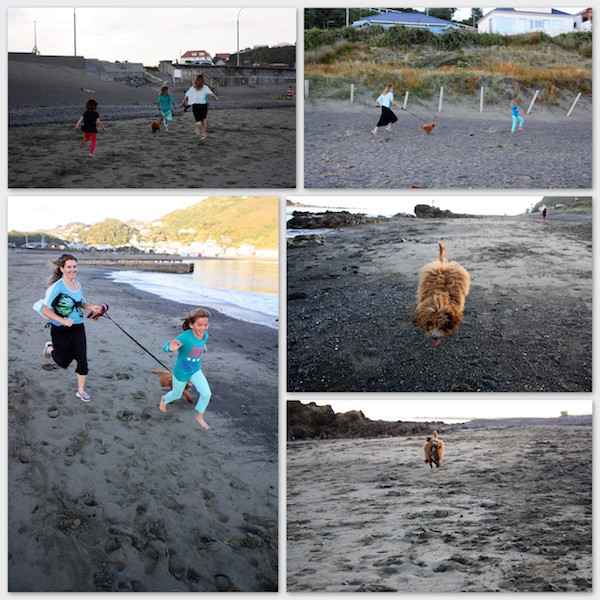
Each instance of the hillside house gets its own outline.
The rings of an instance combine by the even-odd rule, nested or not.
[[[231,55],[230,53],[216,53],[213,59],[214,64],[217,66],[226,66]]]
[[[512,35],[536,32],[543,32],[552,37],[562,34],[572,32],[574,28],[574,16],[556,9],[531,9],[495,8],[483,16],[477,23],[478,33],[495,33],[503,35]]]
[[[396,26],[403,26],[409,28],[416,28],[427,29],[436,34],[440,34],[449,29],[460,29],[462,25],[448,21],[421,13],[416,13],[390,11],[383,13],[364,17],[352,23],[352,27],[362,28],[377,25],[385,29]]]
[[[574,31],[592,31],[592,8],[588,8],[574,15]]]
[[[212,61],[210,54],[204,50],[189,50],[184,53],[180,58],[179,64],[197,64],[203,61]]]

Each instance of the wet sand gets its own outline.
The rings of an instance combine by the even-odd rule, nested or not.
[[[592,188],[592,109],[577,105],[570,117],[566,117],[568,110],[549,110],[536,107],[525,119],[524,129],[511,134],[512,121],[510,107],[504,113],[493,107],[480,114],[479,109],[447,104],[440,114],[435,107],[407,106],[407,112],[394,108],[398,121],[389,132],[381,127],[376,138],[371,133],[380,115],[380,109],[343,102],[318,102],[306,105],[304,120],[304,186],[308,188],[331,189],[405,189],[413,187],[440,189],[570,189]],[[431,135],[426,135],[419,125],[433,121],[436,125]]]
[[[592,386],[592,215],[560,220],[552,215],[544,225],[540,217],[431,220],[403,218],[386,223],[336,229],[332,234],[287,242],[287,388],[289,392],[449,392],[453,391],[540,392],[591,392]],[[436,348],[412,322],[419,274],[423,265],[438,257],[437,239],[446,242],[448,259],[460,262],[471,274],[471,288],[465,304],[464,319],[456,332]]]
[[[495,426],[474,430],[450,430],[441,434],[447,446],[441,468],[432,470],[424,462],[423,437],[297,442],[287,444],[287,589],[291,592],[484,592],[501,591],[524,592],[592,592],[592,418],[586,426]]]
[[[157,409],[163,390],[151,370],[162,367],[106,318],[86,322],[90,373],[85,387],[93,400],[87,405],[78,400],[74,364],[66,372],[42,357],[42,348],[50,333],[30,306],[43,294],[53,255],[40,256],[13,251],[8,256],[8,475],[9,591],[273,591],[278,585],[277,330],[232,319],[213,311],[211,334],[202,368],[214,393],[205,416],[212,429],[205,431],[196,423],[193,406],[182,400],[172,403],[165,415]],[[173,356],[161,351],[162,345],[181,331],[180,317],[191,308],[107,280],[105,269],[80,266],[79,275],[87,301],[109,304],[111,318],[163,362],[172,368]]]
[[[162,129],[156,135],[151,133],[151,122],[158,116],[113,120],[105,118],[99,106],[99,113],[108,132],[99,131],[93,157],[89,157],[89,142],[82,151],[79,145],[84,135],[73,130],[81,111],[73,107],[71,124],[49,124],[32,127],[9,127],[9,158],[8,183],[10,188],[206,188],[296,188],[295,109],[289,106],[280,108],[247,108],[220,110],[209,109],[207,120],[207,138],[203,140],[195,134],[194,119],[190,111],[177,110],[167,133]]]

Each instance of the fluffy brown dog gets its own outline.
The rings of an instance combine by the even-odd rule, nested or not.
[[[413,323],[425,330],[426,337],[430,337],[437,347],[442,337],[447,337],[455,331],[462,320],[465,300],[470,288],[470,277],[466,269],[456,262],[447,262],[445,250],[446,245],[438,241],[440,255],[439,260],[435,260],[425,265],[422,269],[417,292],[417,305]]]
[[[435,126],[435,123],[432,123],[428,124],[421,124],[420,126],[426,133],[428,135],[431,133]]]
[[[161,123],[160,121],[153,121],[151,124],[151,129],[153,134],[157,133],[160,131]]]
[[[441,464],[445,448],[445,444],[442,440],[438,438],[438,434],[435,430],[433,433],[433,437],[429,436],[426,437],[426,441],[424,445],[425,459],[425,463],[430,465],[432,469],[435,462],[437,468],[439,468]]]
[[[169,371],[163,370],[155,369],[150,372],[159,375],[159,383],[161,387],[167,387],[172,390],[172,375]],[[189,403],[193,403],[193,400],[188,390],[190,383],[188,382],[183,392],[183,395]]]

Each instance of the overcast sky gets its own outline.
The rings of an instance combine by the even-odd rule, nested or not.
[[[76,7],[76,55],[103,60],[140,62],[147,66],[158,65],[160,60],[175,60],[188,50],[206,50],[213,57],[217,52],[234,54],[237,50],[237,25],[239,16],[239,50],[257,45],[273,46],[282,43],[296,44],[296,8],[286,7],[284,2],[283,7],[273,8],[252,7],[214,8],[174,8],[167,5],[160,8],[90,8]],[[8,33],[7,46],[9,52],[31,52],[34,46],[34,20],[36,24],[38,51],[44,55],[74,55],[74,8],[8,8]]]
[[[346,412],[352,410],[361,410],[366,417],[372,420],[405,421],[420,419],[434,420],[482,418],[550,417],[559,417],[562,411],[566,411],[571,415],[592,414],[592,400],[576,400],[567,394],[561,400],[540,398],[529,400],[504,398],[491,400],[488,394],[469,400],[447,399],[448,400],[409,399],[405,396],[400,397],[392,395],[383,400],[362,398],[342,400],[333,399],[331,395],[316,399],[311,396],[309,400],[288,394],[288,400],[298,399],[305,404],[313,402],[319,405],[331,405],[334,412]]]
[[[8,197],[8,231],[13,230],[22,231],[47,230],[72,222],[83,222],[87,224],[93,224],[109,218],[114,218],[124,221],[132,219],[150,221],[174,211],[203,201],[206,196],[116,196],[84,196]],[[68,204],[68,211],[57,210],[56,206]]]
[[[450,210],[456,213],[487,215],[515,215],[522,214],[542,199],[542,196],[493,196],[487,195],[462,197],[429,197],[425,196],[415,197],[404,197],[362,196],[358,197],[338,196],[310,196],[289,197],[290,201],[303,202],[315,206],[338,208],[346,208],[369,209],[368,212],[386,215],[401,213],[412,214],[415,206],[419,204],[433,205],[443,210]]]

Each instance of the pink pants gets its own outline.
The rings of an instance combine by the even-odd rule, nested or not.
[[[90,140],[91,140],[90,152],[89,151],[90,156],[93,155],[94,149],[95,149],[97,133],[84,132],[84,143],[85,143]]]

